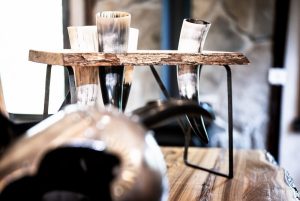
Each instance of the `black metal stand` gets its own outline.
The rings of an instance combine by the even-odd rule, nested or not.
[[[66,96],[62,104],[59,109],[60,110],[65,106],[71,103],[75,103],[76,101],[76,91],[74,73],[73,68],[69,66],[65,66],[66,70],[67,69],[69,76],[68,74],[69,84],[69,91]],[[47,65],[46,75],[45,86],[44,105],[43,115],[43,119],[47,118],[49,115],[49,111],[48,113],[49,107],[49,103],[50,87],[51,73],[52,65],[48,64]]]
[[[43,119],[44,119],[48,117],[48,113],[49,101],[50,87],[51,73],[52,65],[48,64],[47,65],[46,71],[45,88],[44,104]]]
[[[191,139],[191,129],[189,128],[185,129],[184,122],[183,123],[181,119],[178,119],[178,122],[185,135],[185,143],[183,159],[185,164],[190,167],[206,171],[214,174],[220,176],[225,177],[230,179],[233,178],[233,126],[232,105],[232,81],[231,70],[229,66],[230,65],[224,65],[225,69],[226,69],[227,79],[227,84],[228,106],[228,161],[229,167],[228,174],[221,173],[216,171],[212,169],[208,169],[194,164],[188,161],[188,152],[189,146]],[[164,95],[167,99],[171,98],[163,83],[153,65],[150,65],[151,72],[153,73],[155,79]],[[202,64],[201,67],[199,71],[199,79],[200,77],[201,73]]]
[[[228,153],[229,173],[225,174],[218,172],[212,169],[208,169],[194,164],[188,161],[188,152],[189,146],[191,139],[191,130],[185,123],[185,122],[178,118],[177,121],[182,130],[185,135],[185,141],[184,154],[183,158],[186,165],[190,167],[202,170],[221,176],[228,178],[233,178],[233,128],[232,105],[232,83],[231,70],[229,65],[224,65],[227,75],[227,83],[228,105]],[[47,66],[45,86],[44,109],[43,116],[45,119],[48,115],[49,99],[50,87],[51,71],[52,65],[48,64]],[[75,86],[74,73],[72,67],[68,66],[64,66],[68,69],[69,77],[70,90],[68,95],[71,103],[75,103],[75,95],[76,91]],[[171,99],[172,98],[169,94],[160,77],[153,65],[150,66],[151,71],[162,92],[167,99]],[[202,64],[199,70],[199,79],[200,79]],[[69,103],[65,100],[62,105],[63,106]]]

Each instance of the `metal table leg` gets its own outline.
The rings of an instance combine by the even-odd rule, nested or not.
[[[229,167],[228,174],[221,173],[216,171],[212,169],[208,169],[191,163],[188,160],[188,152],[189,144],[191,140],[191,128],[185,129],[184,123],[179,119],[178,122],[185,135],[184,151],[183,158],[186,165],[190,167],[206,171],[214,174],[220,176],[225,177],[230,179],[233,178],[233,125],[232,104],[232,81],[231,70],[229,66],[230,65],[224,65],[225,69],[226,69],[227,79],[227,87],[228,109],[228,159]],[[171,98],[168,93],[163,83],[153,65],[150,66],[150,67],[153,74],[158,84],[164,95],[167,99]],[[202,64],[199,69],[198,75],[200,78],[202,66]]]
[[[230,179],[233,178],[233,125],[232,104],[232,81],[231,70],[229,66],[228,65],[224,65],[225,69],[226,69],[227,79],[227,88],[228,108],[228,162],[229,166],[228,175],[209,169],[193,164],[188,161],[188,151],[190,139],[190,135],[189,133],[185,139],[184,157],[184,161],[186,165],[194,168],[203,170],[220,176],[226,177]],[[199,77],[200,75],[200,71],[199,73]]]
[[[69,76],[68,74],[69,82],[69,90],[71,98],[70,99],[70,103],[72,104],[76,103],[76,99],[77,99],[76,95],[76,91],[75,80],[73,68],[70,66],[64,66],[67,68],[68,72]]]
[[[232,97],[232,81],[231,70],[229,66],[230,65],[224,65],[225,68],[227,73],[227,85],[228,103],[228,140],[229,158],[229,173],[228,177],[231,178],[233,178],[233,121]]]
[[[150,67],[151,71],[154,76],[154,77],[160,88],[166,99],[170,99],[171,97],[168,92],[162,81],[159,76],[159,75],[153,65],[150,65]]]
[[[46,73],[45,88],[44,102],[43,119],[44,119],[48,117],[49,100],[50,88],[51,72],[52,65],[48,64],[47,65]]]
[[[70,66],[64,66],[68,73],[68,85],[69,83],[68,91],[64,99],[64,100],[59,109],[59,111],[63,109],[66,105],[71,104],[76,102],[76,92],[75,81],[73,68]]]
[[[161,90],[167,100],[170,100],[172,98],[169,94],[161,79],[160,78],[160,77],[153,65],[150,65],[150,68],[153,75]],[[178,118],[176,118],[176,120],[181,129],[182,129],[183,133],[186,133],[187,131],[186,126],[182,119]]]
[[[71,104],[76,102],[76,90],[75,83],[74,72],[72,68],[73,67],[67,66],[63,66],[67,69],[68,73],[68,77],[69,89],[66,95],[64,100],[59,109],[59,110],[63,109],[66,105]]]

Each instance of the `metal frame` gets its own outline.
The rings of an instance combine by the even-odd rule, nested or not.
[[[70,102],[68,103],[76,103],[76,93],[75,78],[74,71],[72,67],[70,66],[65,66],[65,68],[66,68],[68,72],[69,84]]]
[[[232,104],[232,82],[231,69],[229,65],[224,65],[226,70],[227,78],[227,84],[228,106],[228,157],[229,171],[228,175],[216,171],[212,169],[208,169],[194,164],[188,161],[188,153],[189,145],[191,138],[191,130],[188,126],[187,130],[185,124],[182,120],[178,118],[177,121],[182,130],[185,135],[185,142],[183,159],[185,164],[190,167],[206,171],[215,174],[219,176],[225,177],[230,179],[233,178],[233,127]],[[48,115],[49,99],[50,87],[51,71],[52,65],[48,64],[47,66],[45,86],[44,109],[43,116],[45,119]],[[62,107],[70,102],[73,103],[75,102],[75,95],[76,91],[75,87],[74,72],[71,66],[64,66],[67,68],[69,75],[69,80],[70,90],[68,94],[70,97],[69,101],[67,101],[67,97],[66,98],[61,107]],[[150,69],[152,73],[162,92],[167,99],[171,99],[172,98],[169,94],[165,86],[156,70],[153,65],[150,65]],[[199,71],[199,80],[201,73],[202,64]]]
[[[65,98],[59,110],[61,109],[68,104],[77,102],[76,101],[76,92],[75,81],[74,72],[71,66],[63,66],[67,69],[68,73],[69,87],[69,92],[67,93]],[[51,72],[52,66],[51,64],[47,64],[46,76],[45,83],[45,89],[44,102],[43,119],[47,118],[49,115],[49,104],[50,90]]]
[[[190,167],[198,169],[212,173],[219,176],[225,177],[230,179],[233,178],[233,125],[232,104],[232,82],[231,69],[229,65],[225,65],[222,67],[225,67],[227,76],[227,87],[228,109],[228,163],[229,167],[228,174],[221,173],[216,171],[215,170],[202,167],[189,162],[188,158],[188,154],[189,144],[191,140],[191,129],[189,128],[185,129],[184,123],[181,119],[177,119],[180,127],[185,135],[185,142],[183,159],[185,164]],[[167,99],[171,98],[163,83],[153,65],[150,65],[151,72],[153,73],[155,79],[164,95]],[[199,71],[199,79],[201,74]],[[201,65],[200,69],[203,66]]]
[[[48,64],[47,65],[46,71],[45,88],[44,104],[43,119],[44,119],[48,117],[49,100],[50,90],[50,85],[51,75],[52,65]]]

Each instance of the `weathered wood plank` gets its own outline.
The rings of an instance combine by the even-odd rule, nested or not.
[[[124,53],[115,53],[82,52],[74,51],[66,49],[65,50],[55,51],[47,51],[29,50],[29,61],[48,64],[66,66],[106,66],[129,65],[133,65],[137,66],[142,65],[174,65],[185,64],[196,65],[200,64],[211,65],[244,65],[249,64],[249,60],[242,53],[234,52],[218,52],[206,51],[202,53],[184,53],[176,51],[162,51],[156,50],[150,51],[140,50],[136,52]]]
[[[209,201],[218,201],[222,200],[239,201],[245,200],[246,201],[254,200],[263,201],[274,201],[297,200],[294,196],[294,190],[285,183],[285,172],[282,168],[267,161],[265,152],[260,150],[236,150],[234,153],[234,179],[228,179],[208,173],[204,171],[191,168],[184,165],[182,157],[183,155],[183,148],[177,148],[163,147],[162,150],[164,154],[167,165],[170,188],[169,201],[179,200],[186,201],[202,200]],[[219,171],[226,173],[227,169],[227,154],[226,150],[214,148],[204,149],[191,148],[189,153],[190,161],[205,167],[214,168]]]

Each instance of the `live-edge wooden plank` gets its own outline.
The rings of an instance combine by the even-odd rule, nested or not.
[[[60,65],[64,66],[64,54],[61,52],[52,52],[44,51],[30,50],[29,53],[29,61],[33,61],[34,62],[47,64],[56,65]]]
[[[29,50],[29,61],[48,64],[66,66],[106,66],[129,65],[176,65],[185,64],[196,65],[200,64],[211,65],[245,65],[249,64],[249,60],[242,53],[234,52],[214,52],[208,51],[201,53],[186,53],[174,51],[162,51],[158,50],[152,51],[141,51],[126,53],[117,53],[85,52],[81,52],[65,49],[66,50],[53,51],[49,51]]]

